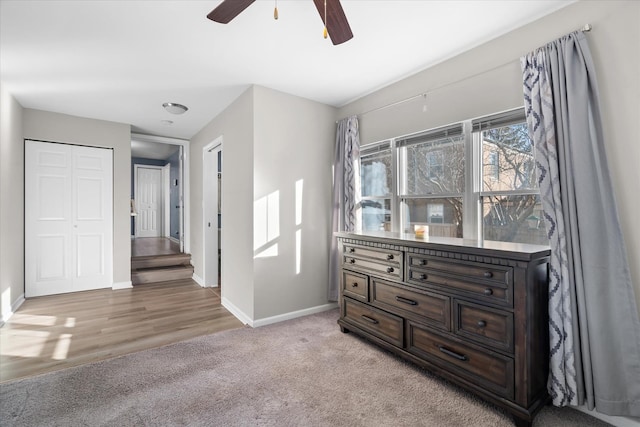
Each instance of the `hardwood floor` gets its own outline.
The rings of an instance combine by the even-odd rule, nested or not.
[[[173,241],[167,238],[159,237],[147,237],[145,238],[135,238],[131,240],[131,256],[136,257],[160,255],[180,254],[180,244]]]
[[[0,330],[0,382],[29,376],[105,359],[137,351],[160,346],[211,333],[243,327],[242,323],[221,305],[219,289],[201,287],[189,279],[141,286],[130,289],[116,290],[106,289],[28,299]]]

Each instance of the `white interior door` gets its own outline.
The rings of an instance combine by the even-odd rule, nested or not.
[[[26,141],[25,152],[25,296],[29,297],[111,287],[113,274],[112,269],[113,239],[112,222],[113,211],[112,206],[113,191],[112,186],[112,150],[32,141]]]
[[[212,145],[205,147],[203,155],[203,168],[204,232],[205,236],[204,259],[204,280],[205,286],[219,286],[219,240],[218,217],[219,210],[218,199],[218,176],[220,153],[222,148],[221,144],[212,143]]]
[[[163,229],[163,190],[162,167],[135,165],[135,172],[136,179],[135,190],[136,208],[138,214],[136,218],[136,237],[161,237]]]

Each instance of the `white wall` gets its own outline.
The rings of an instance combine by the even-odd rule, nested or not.
[[[624,236],[638,303],[640,308],[640,223],[637,219],[640,208],[637,185],[640,181],[640,128],[637,121],[640,116],[640,25],[640,1],[581,1],[528,25],[380,90],[345,106],[339,110],[339,118],[362,113],[416,95],[427,92],[427,111],[423,112],[423,97],[397,106],[363,114],[360,120],[361,140],[363,144],[517,107],[523,105],[522,81],[519,60],[522,55],[588,23],[594,28],[587,36],[595,63],[600,91],[606,148]]]
[[[222,296],[224,301],[233,305],[250,319],[254,319],[253,258],[252,242],[253,214],[252,207],[253,195],[253,89],[250,88],[192,138],[190,144],[191,161],[190,165],[191,207],[191,252],[196,276],[203,277],[203,184],[203,148],[219,137],[223,136],[222,169],[222,241]]]
[[[24,298],[24,184],[23,180],[24,172],[24,157],[22,127],[23,108],[0,83],[0,317],[0,325],[8,319]]]
[[[113,148],[114,199],[113,203],[114,237],[113,259],[114,267],[114,282],[120,284],[130,284],[131,278],[130,206],[131,172],[131,144],[130,125],[84,118],[62,114],[30,109],[25,109],[23,117],[23,130],[25,139],[31,139],[54,142],[59,142],[99,147]]]
[[[255,111],[254,116],[254,204],[258,208],[254,224],[265,224],[265,211],[261,208],[269,195],[278,194],[279,205],[273,211],[269,205],[270,220],[278,222],[278,234],[254,253],[255,319],[261,319],[327,304],[328,262],[332,174],[331,167],[335,135],[335,108],[329,106],[262,87],[256,86],[254,90]],[[254,228],[254,235],[259,243],[265,242],[266,231],[263,226]],[[277,250],[268,255],[273,244],[277,244]],[[296,197],[296,182],[302,188]],[[296,208],[300,212],[296,219]],[[298,245],[296,235],[300,236]]]

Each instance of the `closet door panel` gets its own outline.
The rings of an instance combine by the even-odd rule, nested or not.
[[[112,286],[112,151],[87,147],[74,147],[73,154],[73,189],[72,206],[74,229],[74,290],[79,291],[108,287]]]
[[[30,297],[109,287],[112,283],[112,150],[26,140],[25,149],[25,296]]]

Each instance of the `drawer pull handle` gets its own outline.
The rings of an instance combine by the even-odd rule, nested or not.
[[[386,269],[387,273],[392,273],[394,272],[394,268],[393,267],[389,267]]]
[[[493,294],[493,290],[491,288],[487,288],[484,290],[484,294],[488,296],[491,296]]]
[[[455,352],[450,350],[443,346],[439,346],[439,350],[443,353],[448,355],[461,361],[466,361],[468,360],[466,356]]]
[[[352,287],[356,288],[357,286],[358,288],[358,284],[359,283],[356,282],[352,283]]]
[[[395,296],[396,301],[410,305],[418,305],[418,303],[416,301],[406,298],[399,296]]]
[[[486,278],[491,278],[493,277],[493,273],[491,271],[488,271],[484,272],[483,276]]]
[[[427,275],[425,274],[420,274],[419,277],[420,280],[425,280],[427,279]]]
[[[421,266],[425,266],[427,263],[427,261],[423,259],[422,259],[417,263]]]
[[[477,326],[481,328],[483,328],[487,325],[486,321],[482,320],[481,320],[477,322]]]
[[[394,259],[394,255],[390,254],[387,255],[387,260],[392,260]]]
[[[356,260],[352,258],[352,259],[349,260],[350,265],[351,264],[355,264]]]
[[[355,252],[355,248],[351,247],[348,249],[349,254],[350,253],[354,253]]]
[[[367,321],[373,324],[377,324],[379,323],[378,320],[372,318],[365,315],[361,315],[362,318]]]

